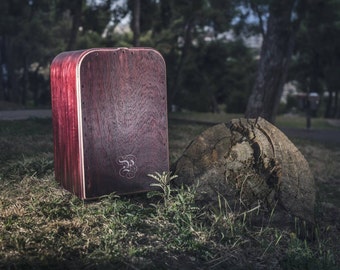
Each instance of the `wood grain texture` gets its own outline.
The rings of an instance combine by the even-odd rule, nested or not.
[[[207,207],[212,206],[212,208],[220,207],[220,197],[227,201],[228,211],[233,211],[239,214],[249,210],[249,218],[253,210],[260,207],[256,215],[262,213],[269,217],[272,225],[274,219],[281,226],[289,223],[294,225],[294,216],[312,225],[315,223],[316,189],[314,177],[307,161],[302,154],[290,140],[280,130],[261,117],[254,119],[233,119],[229,122],[216,125],[204,131],[188,145],[183,154],[174,164],[172,170],[178,177],[173,181],[178,185],[194,185],[196,192],[196,201]],[[262,218],[256,220],[263,222]]]
[[[52,112],[53,120],[54,142],[54,157],[55,176],[64,188],[72,192],[83,199],[85,195],[84,192],[82,169],[82,157],[80,152],[79,131],[77,100],[76,73],[77,59],[82,55],[81,51],[60,53],[53,61],[51,65],[51,74],[50,72],[51,84]]]
[[[60,61],[69,63],[58,64],[56,69],[62,69],[53,78],[59,82],[51,86],[58,90],[52,90],[52,102],[57,104],[52,117],[57,118],[55,122],[56,168],[56,176],[65,188],[84,198],[92,198],[113,192],[120,194],[134,193],[149,190],[152,179],[146,175],[158,171],[169,171],[166,95],[165,63],[160,54],[152,49],[136,48],[130,49],[120,48],[118,49],[93,49],[77,53],[71,52],[66,54],[75,61],[65,58]],[[65,84],[70,85],[67,94],[62,93]],[[67,107],[67,112],[59,112]],[[68,70],[64,70],[66,65]]]

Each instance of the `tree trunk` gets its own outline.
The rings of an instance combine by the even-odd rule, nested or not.
[[[6,101],[11,101],[12,94],[11,92],[12,88],[11,85],[13,85],[13,80],[16,80],[16,76],[12,76],[14,73],[13,65],[13,61],[11,61],[12,58],[10,57],[12,50],[12,46],[10,46],[10,37],[9,39],[6,35],[2,36],[2,61],[1,65],[2,71],[2,85],[3,89],[1,98]]]
[[[211,100],[211,112],[214,113],[220,113],[220,108],[219,110],[217,99],[215,95],[213,94],[212,93]]]
[[[180,58],[176,67],[175,77],[174,78],[173,83],[170,88],[170,92],[169,103],[173,104],[177,94],[179,91],[181,79],[181,75],[183,67],[187,58],[188,53],[191,46],[192,40],[192,34],[191,34],[193,26],[192,21],[190,18],[185,25],[184,28],[184,42],[183,46],[181,50]]]
[[[264,38],[261,50],[260,60],[256,80],[250,97],[249,98],[245,115],[248,118],[252,118],[260,116],[271,122],[275,122],[275,116],[277,112],[284,85],[286,78],[289,61],[290,60],[294,43],[294,35],[295,30],[291,20],[295,2],[295,0],[289,0],[285,1],[272,1],[270,8],[270,13],[267,25],[267,31]]]
[[[335,106],[334,113],[334,118],[339,118],[339,107],[338,105],[339,101],[338,103],[339,99],[339,94],[338,96],[339,91],[337,90],[336,89],[335,96],[335,103],[334,108]]]
[[[267,121],[261,118],[255,119],[235,119],[228,123],[216,125],[206,130],[191,142],[183,154],[171,168],[178,177],[174,180],[177,185],[193,185],[196,190],[196,201],[206,206],[218,207],[219,199],[224,198],[231,209],[227,210],[236,213],[248,212],[252,209],[256,209],[260,212],[274,213],[274,208],[278,224],[293,222],[292,215],[313,224],[314,223],[315,189],[314,179],[307,161],[291,141],[278,129]]]
[[[8,37],[8,39],[6,42],[6,51],[7,57],[8,63],[7,61],[8,77],[8,86],[6,96],[6,100],[12,102],[16,103],[20,103],[20,89],[19,76],[15,73],[16,69],[15,62],[13,59],[16,52],[14,48],[14,42],[15,42],[12,37]]]
[[[5,58],[5,43],[4,39],[6,39],[2,36],[0,36],[0,100],[5,100],[5,93],[8,80],[7,68],[7,64]]]
[[[29,86],[29,82],[28,73],[29,72],[28,67],[28,57],[26,54],[23,59],[23,69],[22,86],[21,93],[20,102],[22,105],[26,105],[27,101],[27,95]]]
[[[326,108],[324,116],[326,118],[331,118],[332,107],[333,101],[333,91],[331,90],[328,91],[329,94],[327,98]]]
[[[141,6],[140,0],[134,0],[133,13],[133,45],[136,47],[140,46],[140,4]]]
[[[73,15],[72,22],[72,26],[69,41],[67,47],[67,49],[68,51],[77,49],[76,48],[76,42],[79,29],[81,22],[82,13],[83,1],[85,0],[76,0],[76,2],[74,2],[72,9],[71,7],[71,12]]]

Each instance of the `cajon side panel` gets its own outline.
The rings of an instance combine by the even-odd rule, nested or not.
[[[154,181],[146,174],[169,170],[166,87],[165,66],[163,58],[158,53],[151,49],[128,49],[122,48],[114,50],[100,49],[86,54],[80,64],[80,70],[83,142],[84,148],[84,164],[86,197],[97,197],[110,192],[116,192],[120,194],[133,193],[150,190],[150,184]]]
[[[54,137],[54,163],[56,180],[66,189],[72,192],[81,198],[85,198],[82,171],[82,158],[80,154],[78,113],[77,97],[76,66],[82,51],[60,53],[53,61],[51,67],[51,87],[52,109]]]

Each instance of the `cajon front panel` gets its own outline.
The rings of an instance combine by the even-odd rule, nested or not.
[[[55,150],[56,170],[67,170],[71,172],[56,173],[56,177],[68,179],[58,179],[66,188],[83,198],[92,198],[115,192],[119,194],[135,193],[150,190],[150,184],[154,181],[146,174],[169,170],[167,120],[165,63],[159,53],[151,49],[121,49],[94,49],[80,52],[75,58],[75,89],[67,90],[75,93],[72,97],[76,98],[71,107],[76,107],[76,116],[70,115],[73,119],[69,125],[69,133],[77,137],[72,139],[74,143],[79,145],[79,172],[75,172],[71,165],[65,165],[65,154],[76,147],[72,145],[68,151]],[[65,124],[57,119],[55,128],[57,137],[59,128]],[[58,107],[59,102],[55,100],[54,104],[57,108],[53,110],[53,117],[58,117]],[[57,94],[61,103],[65,99],[60,96],[69,94],[59,90]],[[63,143],[68,143],[70,139],[65,139]],[[61,144],[58,138],[54,142]],[[66,146],[56,146],[55,148]],[[65,103],[61,107],[65,107]]]

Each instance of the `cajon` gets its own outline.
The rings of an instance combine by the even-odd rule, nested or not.
[[[82,199],[96,198],[114,192],[118,194],[127,194],[148,191],[153,180],[147,175],[156,172],[169,171],[166,77],[165,63],[161,55],[156,50],[145,48],[99,48],[86,50],[65,52],[55,57],[51,65],[51,90],[54,142],[55,177],[62,186]]]

